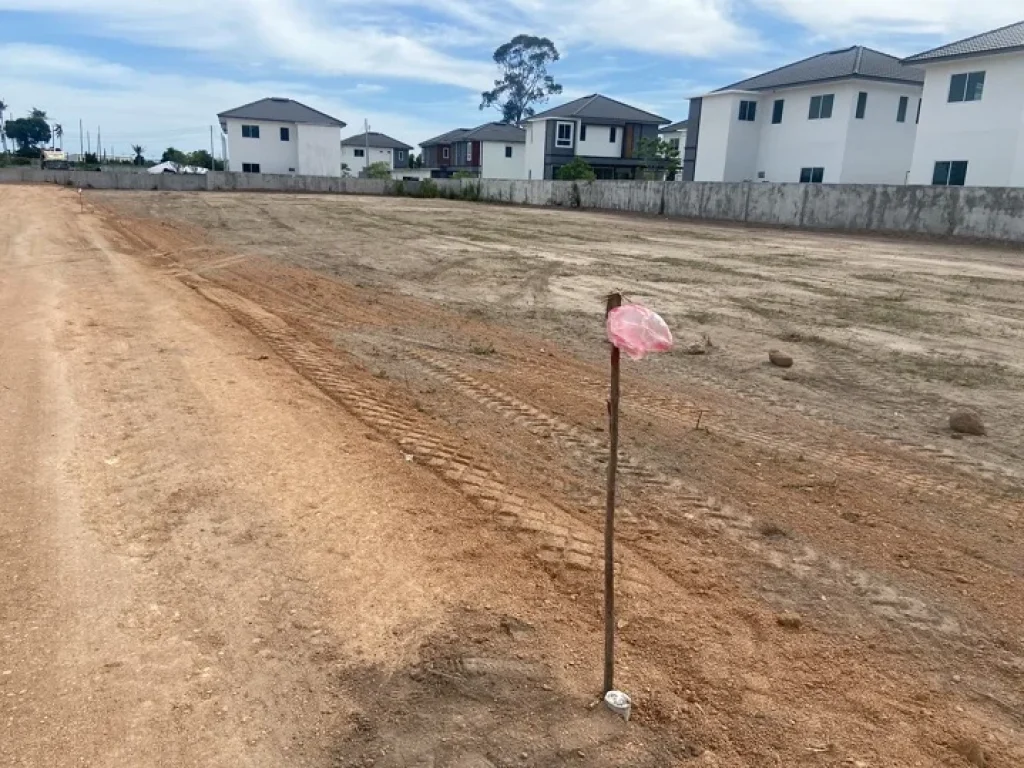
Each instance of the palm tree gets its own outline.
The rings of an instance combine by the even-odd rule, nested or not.
[[[134,157],[133,163],[140,166],[145,164],[145,160],[144,155],[145,148],[141,145],[132,145],[132,150],[135,154],[135,159]]]
[[[62,139],[64,134],[64,130],[61,124],[58,123],[54,125],[52,132],[55,143],[57,149],[62,149]]]

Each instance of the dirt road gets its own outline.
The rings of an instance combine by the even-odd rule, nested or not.
[[[1024,765],[1020,506],[1009,443],[989,442],[982,462],[960,446],[951,461],[908,440],[884,442],[860,427],[875,404],[851,406],[853,418],[830,420],[720,384],[722,370],[695,377],[679,358],[628,373],[622,526],[620,683],[637,701],[637,718],[627,726],[590,705],[599,680],[602,370],[582,352],[581,335],[559,333],[543,316],[501,313],[464,299],[468,294],[373,256],[383,202],[323,198],[353,224],[317,240],[294,209],[302,200],[267,196],[90,196],[83,213],[71,192],[0,186],[0,499],[0,620],[0,762],[15,765],[247,765],[510,766],[533,765],[896,766],[969,765],[964,755],[983,750],[991,767]],[[482,232],[568,226],[562,214],[417,202],[431,217],[471,215]],[[256,220],[280,222],[282,243],[270,249]],[[551,281],[528,274],[522,285],[544,297]],[[427,264],[439,275],[469,263]],[[796,611],[800,621],[777,622],[782,610]],[[698,411],[712,428],[692,429]],[[211,210],[209,221],[180,213]]]

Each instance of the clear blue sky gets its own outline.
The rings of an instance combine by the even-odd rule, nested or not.
[[[143,143],[151,157],[170,144],[185,149],[209,147],[209,128],[218,112],[269,95],[293,97],[348,122],[344,135],[360,131],[364,117],[377,129],[414,145],[437,133],[498,118],[496,111],[478,111],[479,94],[496,75],[490,58],[494,48],[521,31],[553,38],[563,57],[551,71],[565,88],[565,99],[598,91],[677,120],[686,117],[688,97],[821,51],[862,43],[901,56],[1021,19],[1024,9],[1007,0],[448,0],[0,0],[0,96],[18,117],[32,107],[43,108],[66,128],[65,147],[77,151],[79,119],[93,135],[102,126],[104,146],[126,154],[131,143]]]

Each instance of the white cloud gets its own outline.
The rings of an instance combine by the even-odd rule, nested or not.
[[[821,0],[754,0],[755,4],[769,11],[779,13],[826,38],[849,40],[852,35],[870,34],[875,35],[937,35],[949,42],[955,39],[982,32],[1020,20],[1022,13],[1020,5],[1008,0],[858,0],[839,0],[832,2]]]
[[[3,98],[12,107],[9,116],[21,116],[34,106],[46,110],[52,122],[60,122],[65,130],[65,148],[78,152],[80,118],[95,144],[97,127],[102,126],[104,147],[128,155],[130,144],[144,144],[148,156],[157,156],[169,145],[188,150],[210,147],[210,125],[216,126],[216,113],[273,94],[287,95],[348,123],[341,136],[361,131],[364,117],[377,130],[414,145],[428,137],[450,129],[448,115],[424,110],[411,113],[369,109],[304,82],[283,80],[243,82],[223,78],[157,74],[112,64],[51,46],[0,45],[0,60],[7,62]],[[221,141],[217,137],[214,143],[219,155]]]

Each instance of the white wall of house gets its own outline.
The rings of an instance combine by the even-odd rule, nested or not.
[[[341,173],[340,128],[333,126],[299,124],[296,131],[298,138],[297,146],[298,152],[298,173],[304,175],[340,177]]]
[[[511,143],[484,141],[481,144],[481,178],[508,179],[526,179],[526,145],[522,143]],[[506,147],[512,148],[512,158],[506,158]]]
[[[268,121],[227,119],[226,121],[231,171],[241,172],[244,164],[258,164],[262,173],[278,174],[299,173],[298,137],[297,124]],[[259,127],[259,138],[242,138],[242,125],[255,125]],[[279,133],[282,127],[289,129],[289,141],[282,141]]]
[[[367,165],[366,148],[344,144],[341,148],[341,162],[347,164],[353,176],[357,176]],[[386,162],[390,168],[394,169],[392,150],[383,148],[369,147],[369,165],[378,162]],[[363,155],[357,157],[357,152]]]
[[[850,108],[846,148],[839,179],[840,183],[906,184],[910,170],[918,127],[916,120],[922,89],[918,86],[876,82],[854,82],[844,87]],[[855,118],[858,94],[863,91],[868,94],[864,119]],[[897,120],[901,96],[907,98],[906,120],[902,123]],[[826,182],[829,174],[826,166]]]
[[[864,80],[848,80],[753,93],[729,92],[703,97],[695,179],[699,181],[738,181],[762,179],[773,182],[799,182],[802,168],[824,168],[824,183],[905,183],[914,151],[917,108],[921,92],[920,86]],[[830,118],[809,119],[812,97],[833,95],[833,110]],[[740,101],[757,101],[755,122],[739,120]],[[860,91],[868,94],[864,118],[856,119],[856,106]],[[900,96],[908,97],[906,122],[896,122]],[[775,100],[783,100],[782,122],[772,123]]]
[[[525,156],[525,170],[527,179],[544,180],[544,167],[546,132],[547,121],[543,120],[536,120],[525,123],[526,133]]]
[[[582,140],[582,124],[577,120],[576,135],[577,140],[576,147],[576,153],[581,156],[590,157],[602,157],[619,158],[622,154],[623,126],[615,126],[615,140],[611,141],[612,126],[590,125],[586,127],[586,140]]]
[[[663,132],[658,135],[662,140],[670,143],[675,141],[681,154],[685,147],[687,131],[684,129],[679,131]]]
[[[695,167],[695,181],[742,181],[747,175],[738,178],[730,178],[726,168],[731,139],[731,130],[737,119],[735,112],[738,108],[739,98],[734,92],[733,93],[709,94],[702,100],[699,142]]]
[[[910,175],[911,184],[932,184],[935,163],[942,161],[968,161],[966,184],[970,186],[1024,186],[1024,53],[1016,52],[992,56],[974,57],[923,65],[926,73],[921,120],[918,129]],[[949,103],[948,99],[951,76],[969,72],[985,71],[985,81],[981,100]]]
[[[400,168],[392,170],[392,178],[396,180],[412,179],[421,180],[431,178],[432,169],[428,168]]]

